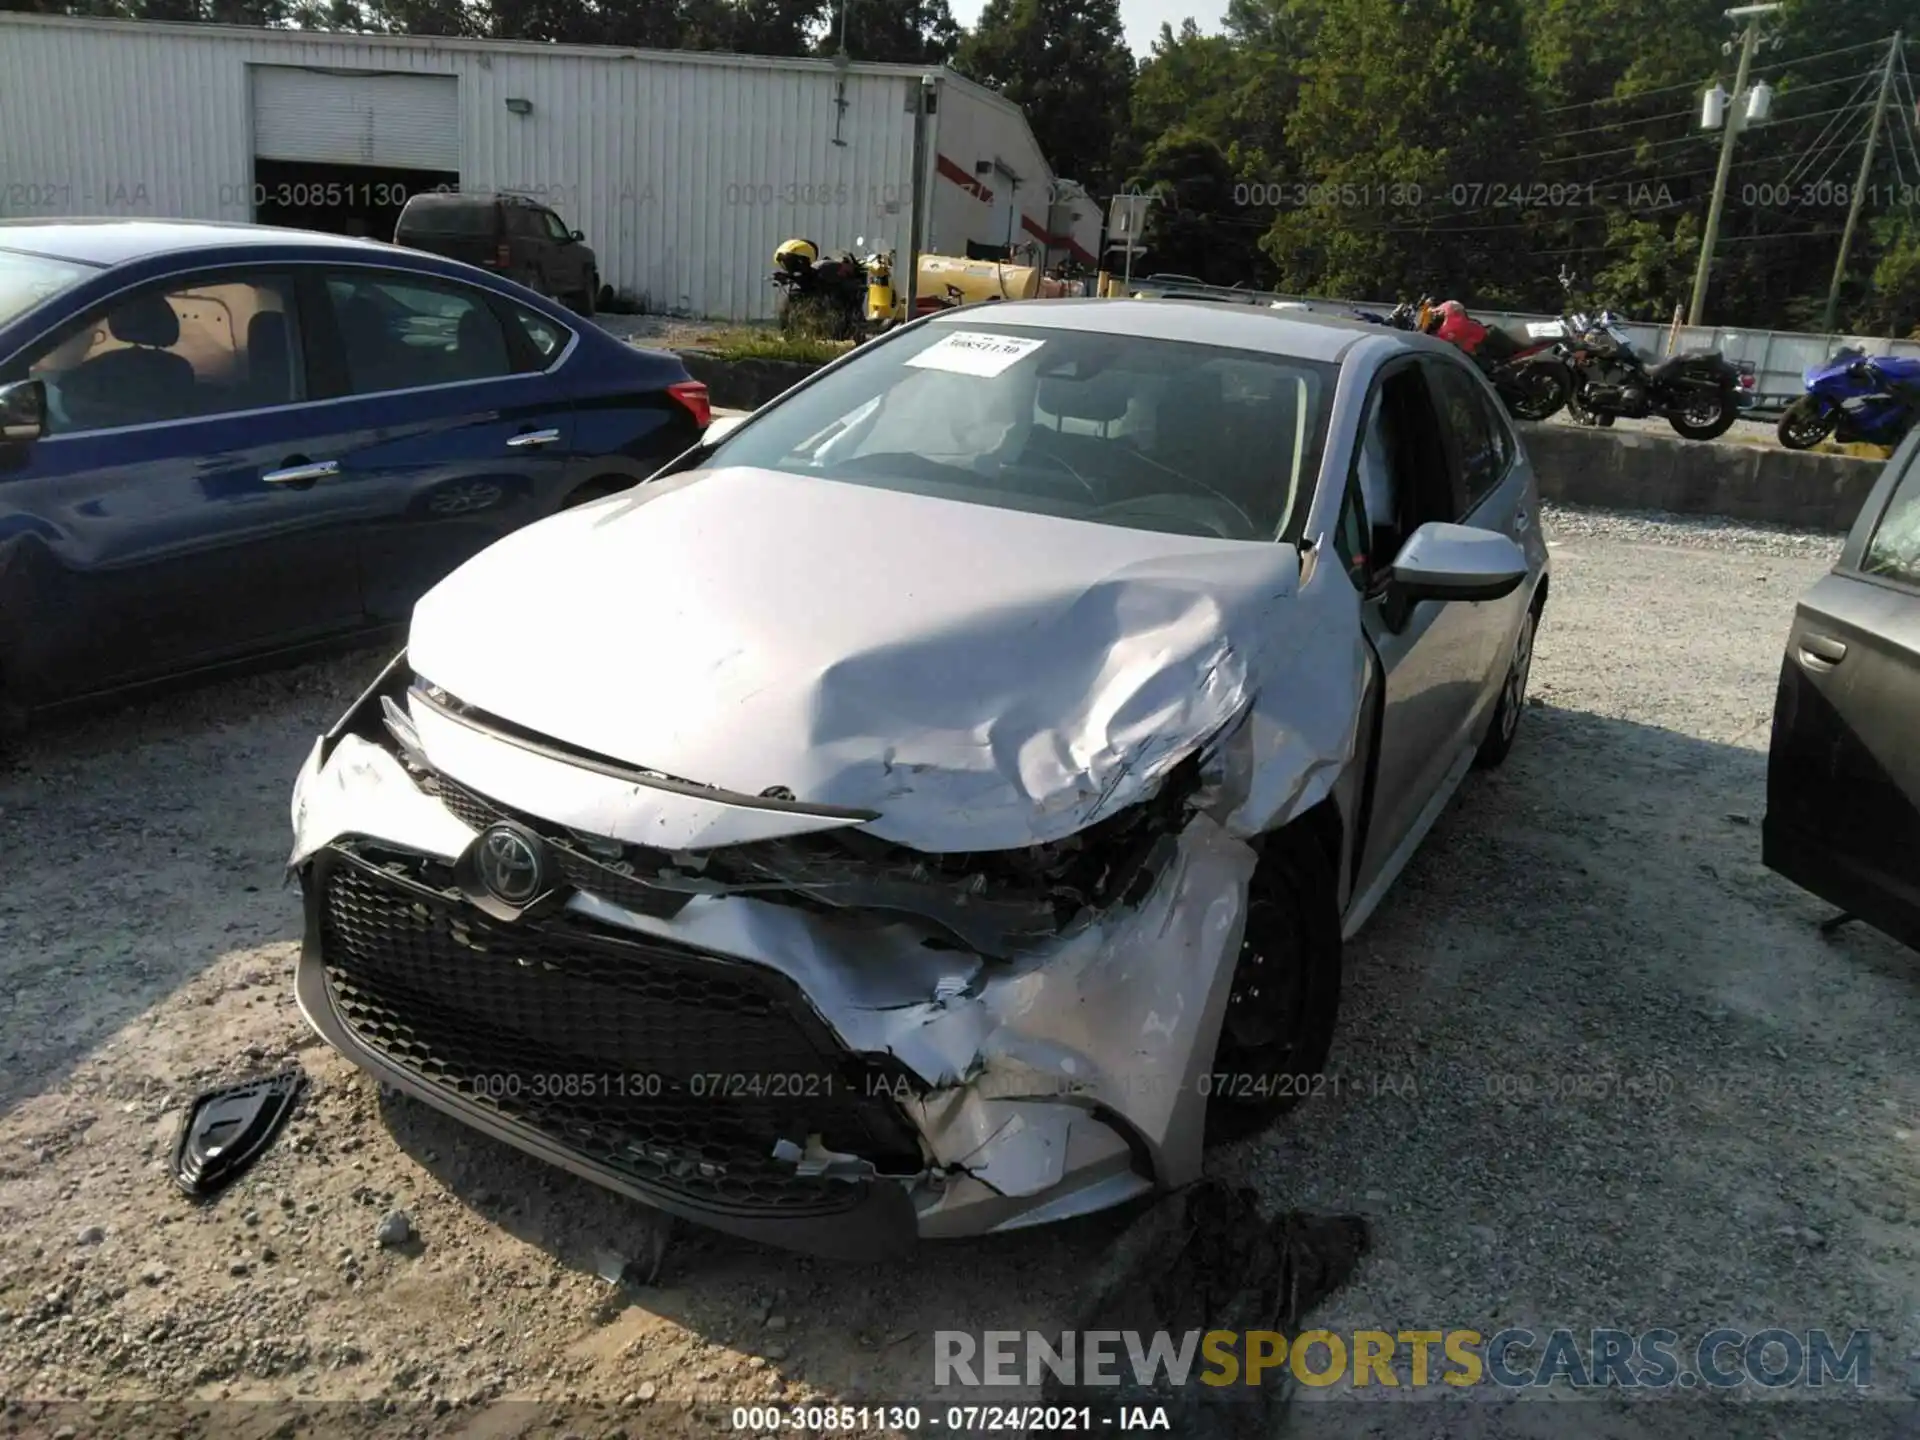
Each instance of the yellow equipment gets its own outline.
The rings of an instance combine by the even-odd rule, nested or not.
[[[919,263],[918,290],[922,300],[957,292],[959,304],[967,304],[993,300],[1051,298],[1069,293],[1067,283],[1049,278],[1037,267],[936,255],[921,255]]]

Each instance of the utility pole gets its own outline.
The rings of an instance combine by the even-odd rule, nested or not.
[[[1837,321],[1837,309],[1852,242],[1860,219],[1865,191],[1870,179],[1871,167],[1891,88],[1896,59],[1900,56],[1904,32],[1896,30],[1890,45],[1856,183],[1852,195],[1824,313],[1823,332],[1834,333]]]
[[[1688,324],[1696,326],[1702,324],[1710,272],[1723,210],[1735,142],[1740,125],[1740,111],[1745,102],[1747,82],[1754,53],[1758,45],[1761,18],[1782,9],[1778,2],[1737,7],[1724,12],[1729,19],[1745,18],[1748,22],[1743,33],[1734,89],[1723,120],[1723,140],[1692,296]]]

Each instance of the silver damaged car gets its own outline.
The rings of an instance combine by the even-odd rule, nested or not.
[[[679,1217],[800,1250],[856,1258],[1082,1214],[1197,1178],[1208,1138],[1245,1134],[1314,1089],[1334,1033],[1343,952],[1473,764],[1498,765],[1514,742],[1549,577],[1525,449],[1473,366],[1442,342],[1330,316],[1163,300],[1061,300],[947,311],[862,346],[632,490],[520,530],[469,561],[417,605],[406,650],[312,751],[293,794],[293,854],[307,909],[298,1001],[318,1033],[370,1073],[491,1135]]]

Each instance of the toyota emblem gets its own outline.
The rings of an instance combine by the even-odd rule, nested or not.
[[[517,907],[526,905],[541,893],[545,882],[545,868],[537,839],[513,826],[496,825],[483,834],[476,857],[478,878],[491,894],[505,904]]]

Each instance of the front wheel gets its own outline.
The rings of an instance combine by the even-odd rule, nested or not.
[[[1567,404],[1573,396],[1574,381],[1570,368],[1560,361],[1534,361],[1518,367],[1509,377],[1502,393],[1510,413],[1516,419],[1535,422],[1545,421]]]
[[[1700,441],[1717,439],[1729,429],[1738,417],[1738,400],[1731,388],[1695,391],[1667,413],[1668,424],[1683,438]]]
[[[1530,610],[1521,627],[1493,719],[1474,760],[1478,767],[1487,769],[1496,768],[1506,759],[1513,746],[1526,705],[1526,694],[1538,620],[1538,611]]]
[[[1205,1139],[1214,1144],[1246,1137],[1325,1088],[1324,1072],[1337,1020],[1342,962],[1340,919],[1334,896],[1337,880],[1322,843],[1302,824],[1268,836],[1249,887],[1246,924],[1214,1057],[1199,1086],[1208,1097]]]
[[[1780,444],[1791,450],[1808,450],[1825,440],[1836,428],[1837,416],[1810,395],[1802,397],[1791,404],[1782,415],[1777,425],[1776,433]]]

